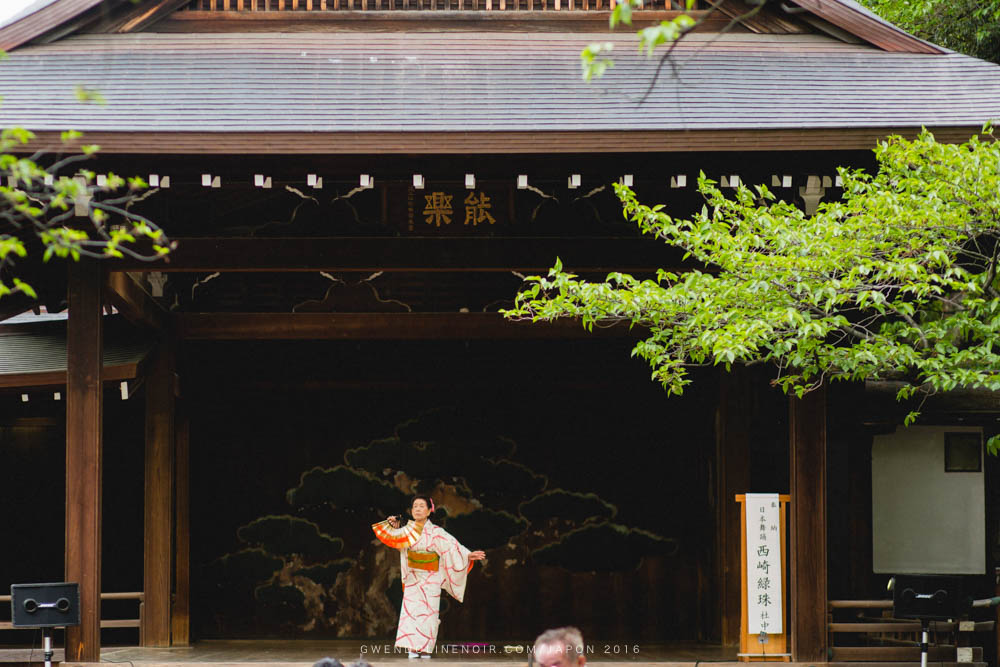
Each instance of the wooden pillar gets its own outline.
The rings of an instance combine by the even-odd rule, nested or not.
[[[871,432],[856,419],[847,419],[847,410],[853,410],[852,415],[861,414],[865,399],[864,386],[848,385],[837,393],[847,394],[838,412],[841,416],[836,420],[845,422],[850,426],[838,430],[845,431],[839,442],[833,441],[832,446],[844,446],[847,452],[847,480],[849,533],[847,546],[850,557],[848,561],[848,579],[845,589],[848,599],[870,599],[880,597],[881,587],[873,587],[872,477],[871,458],[873,438]],[[839,591],[833,594],[839,598]]]
[[[175,594],[171,625],[172,629],[171,644],[177,646],[190,645],[190,475],[189,420],[182,403],[178,403],[178,407],[175,438],[175,492],[176,496],[175,537]]]
[[[65,581],[79,582],[81,625],[67,628],[65,654],[67,662],[100,662],[101,527],[102,523],[102,390],[101,375],[103,363],[102,336],[102,268],[96,261],[84,259],[68,263],[68,297],[69,317],[67,327],[66,456]]]
[[[154,352],[146,380],[145,502],[144,508],[144,603],[141,634],[143,647],[166,647],[170,645],[171,605],[173,502],[174,406],[174,374],[170,344],[162,341]]]
[[[826,392],[824,387],[807,394],[801,399],[791,398],[789,402],[790,418],[790,441],[789,445],[791,501],[791,536],[789,552],[791,564],[791,612],[790,616],[792,660],[799,662],[827,662],[827,624],[826,477]]]
[[[717,475],[716,498],[716,552],[719,610],[721,642],[726,646],[739,646],[741,622],[741,530],[740,505],[734,501],[734,495],[749,492],[749,431],[753,400],[751,382],[752,372],[742,367],[734,367],[732,372],[722,375],[720,381],[719,407],[716,416],[716,463]]]

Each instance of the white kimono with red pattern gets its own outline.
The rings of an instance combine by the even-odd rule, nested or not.
[[[437,553],[439,558],[438,570],[434,572],[409,567],[407,547],[400,549],[402,582],[404,588],[395,646],[417,652],[432,653],[435,646],[438,632],[440,596],[443,589],[459,602],[463,600],[468,574],[472,566],[469,556],[471,552],[446,531],[427,520],[418,540],[410,546],[409,550]]]

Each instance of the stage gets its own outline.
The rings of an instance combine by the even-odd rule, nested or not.
[[[281,667],[307,667],[324,657],[336,658],[346,664],[362,658],[373,665],[398,664],[432,665],[436,663],[446,663],[451,667],[467,664],[486,666],[511,667],[528,664],[530,641],[441,644],[430,660],[410,661],[404,652],[395,652],[391,642],[279,640],[214,640],[198,642],[188,647],[154,648],[128,647],[103,647],[101,653],[102,663],[132,664],[136,667],[180,667],[189,666],[234,667],[250,664],[266,664]],[[637,642],[630,643],[588,642],[585,649],[588,662],[599,663],[604,667],[624,666],[691,667],[703,662],[736,664],[736,648],[727,649],[713,644],[683,643],[658,644]],[[8,664],[42,663],[42,650],[37,648],[0,649],[0,662]],[[61,646],[53,657],[57,663],[64,659]],[[62,663],[67,665],[92,663]]]
[[[122,646],[102,647],[101,663],[63,663],[63,648],[55,649],[54,662],[65,666],[92,667],[111,664],[129,664],[133,667],[241,667],[266,664],[276,667],[310,667],[323,657],[337,658],[346,665],[363,658],[374,667],[385,665],[427,667],[442,663],[450,667],[465,665],[477,667],[527,667],[529,659],[528,642],[513,642],[446,644],[429,660],[409,660],[404,653],[394,652],[391,644],[353,641],[262,640],[201,641],[189,647],[149,648]],[[604,667],[700,667],[710,662],[712,667],[747,667],[747,663],[737,661],[737,649],[698,643],[636,643],[624,644],[593,642],[586,645],[587,662]],[[43,660],[42,651],[36,648],[0,648],[0,663],[7,665],[41,665]],[[919,663],[904,660],[889,662],[860,662],[844,661],[830,662],[838,667],[918,667]],[[960,663],[934,661],[940,667],[988,667],[985,662]],[[815,662],[785,662],[780,664],[790,667],[815,667]]]

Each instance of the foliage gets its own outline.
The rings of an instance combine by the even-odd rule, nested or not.
[[[173,244],[155,223],[129,209],[148,185],[140,177],[125,178],[113,173],[99,173],[85,169],[69,170],[96,154],[98,147],[85,145],[76,153],[42,164],[46,157],[41,151],[29,156],[22,155],[35,135],[24,129],[8,129],[0,132],[0,227],[0,298],[18,292],[36,299],[35,289],[11,273],[17,258],[26,258],[37,249],[46,263],[52,256],[77,260],[81,257],[120,258],[126,255],[141,260],[156,260],[168,253]],[[64,132],[61,138],[66,145],[80,140],[79,132]]]
[[[642,29],[638,31],[640,53],[645,52],[651,57],[656,47],[663,44],[675,42],[698,24],[689,14],[682,13],[672,18]],[[613,42],[590,43],[581,51],[581,62],[584,80],[589,82],[595,77],[600,77],[615,63],[609,55],[613,48]],[[621,24],[632,25],[632,10],[641,7],[641,0],[617,0],[609,18],[609,27],[613,30]],[[696,5],[695,0],[685,0],[688,12]]]
[[[739,187],[731,200],[702,173],[698,186],[707,203],[690,221],[671,217],[661,205],[642,205],[630,188],[615,186],[625,212],[646,233],[680,249],[699,266],[681,274],[660,270],[652,280],[614,272],[603,282],[587,282],[564,270],[560,262],[545,277],[531,276],[506,318],[539,321],[565,317],[579,318],[587,329],[623,321],[649,331],[632,352],[650,363],[653,377],[672,394],[680,394],[689,382],[686,366],[769,363],[777,367],[776,385],[799,396],[827,380],[896,379],[904,382],[899,399],[963,387],[1000,390],[1000,355],[995,349],[1000,331],[1000,286],[997,275],[1000,252],[1000,148],[989,127],[962,146],[938,143],[926,130],[915,141],[893,136],[876,147],[877,175],[841,168],[845,196],[839,201],[825,203],[810,217],[790,203],[778,200],[765,186]]]
[[[887,20],[923,39],[969,55],[1000,64],[1000,0],[861,0],[863,4]]]
[[[863,4],[883,18],[920,38],[965,54],[1000,64],[1000,0],[860,0]],[[660,66],[669,57],[672,47],[709,17],[716,14],[721,2],[713,2],[704,16],[696,21],[687,12],[637,31],[639,51],[652,57],[657,46],[668,44],[668,49],[661,57]],[[580,54],[583,78],[588,81],[601,76],[615,64],[611,54],[615,45],[610,42],[588,44]],[[633,10],[642,8],[642,0],[617,0],[608,20],[612,31],[621,24],[632,25]],[[725,32],[762,10],[769,0],[752,3],[746,14],[732,18],[721,32]],[[686,0],[686,9],[689,13],[696,5],[695,0]]]

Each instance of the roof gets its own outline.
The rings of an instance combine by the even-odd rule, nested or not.
[[[0,321],[0,326],[31,324],[42,322],[63,321],[68,320],[68,311],[56,312],[48,312],[43,308],[42,312],[36,313],[31,310],[26,310],[23,312]]]
[[[884,19],[854,0],[791,0],[792,3],[868,42],[889,51],[898,51],[938,53],[948,50],[917,38]]]
[[[634,36],[548,33],[353,33],[156,34],[78,35],[50,44],[17,49],[0,67],[0,125],[33,129],[129,132],[276,133],[381,132],[569,131],[743,129],[775,129],[917,127],[980,127],[984,121],[1000,119],[1000,66],[954,53],[939,55],[886,52],[866,45],[848,44],[818,35],[690,35],[674,49],[674,69],[668,64],[643,102],[658,61],[636,54]],[[615,68],[591,85],[580,80],[580,46],[593,41],[614,41]],[[78,102],[73,91],[78,84],[98,89],[107,102],[106,106]]]
[[[57,28],[62,25],[99,6],[105,0],[39,0],[18,14],[0,28],[0,49],[9,51]]]
[[[121,10],[124,0],[39,0],[36,4],[5,25],[0,27],[0,49],[9,51],[39,38],[51,41],[81,28],[99,7],[108,16]],[[860,38],[889,51],[940,52],[940,48],[922,41],[880,18],[853,0],[790,0],[796,5]],[[103,24],[103,29],[115,32],[125,32],[148,26],[184,5],[188,0],[131,0],[131,14],[124,24],[113,22]],[[732,6],[724,0],[720,0],[714,5],[723,12],[732,15]],[[736,1],[738,15],[746,11],[746,5]],[[224,9],[231,9],[228,0]],[[781,8],[786,11],[787,6],[782,3]]]
[[[34,13],[58,0],[36,0],[29,4],[0,21],[0,29],[6,26],[19,21],[29,15]]]
[[[3,324],[0,328],[0,387],[48,386],[65,384],[67,367],[66,354],[66,320],[39,322],[28,324]],[[106,317],[104,336],[104,372],[101,379],[118,381],[137,377],[140,365],[154,346],[154,341],[139,335],[118,317]]]

